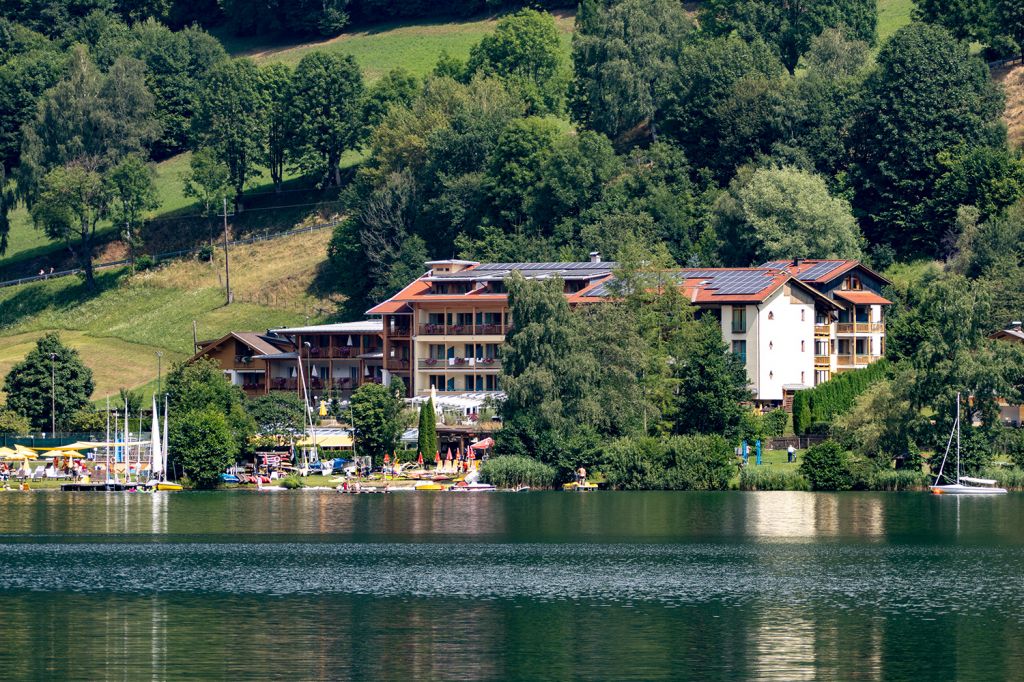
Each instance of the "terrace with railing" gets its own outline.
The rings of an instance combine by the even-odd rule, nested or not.
[[[461,335],[503,335],[507,333],[510,327],[504,324],[436,324],[428,323],[419,325],[419,334],[426,336]]]
[[[455,357],[453,358],[421,358],[417,363],[418,369],[425,370],[439,369],[452,370],[478,370],[501,369],[501,363],[500,359],[493,357],[477,358]]]

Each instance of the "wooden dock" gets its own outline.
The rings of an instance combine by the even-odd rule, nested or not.
[[[63,491],[76,492],[116,492],[133,491],[144,486],[142,484],[134,483],[112,482],[88,483],[68,483],[62,484],[60,489]]]

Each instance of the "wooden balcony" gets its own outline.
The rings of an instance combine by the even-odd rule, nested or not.
[[[458,325],[428,324],[423,324],[419,326],[419,334],[422,336],[442,336],[446,335],[453,336],[459,335],[464,336],[497,335],[504,335],[508,330],[508,326],[500,324]]]
[[[816,367],[830,367],[831,363],[831,359],[829,355],[816,355],[814,362]]]
[[[856,324],[852,323],[836,323],[836,330],[837,334],[860,334],[881,333],[885,333],[885,324],[882,322],[857,322]]]
[[[837,356],[837,366],[846,368],[853,367],[863,367],[879,360],[883,356],[877,355],[857,354],[859,355],[841,355]]]
[[[418,369],[427,371],[436,370],[440,372],[447,371],[462,371],[471,370],[475,371],[496,370],[501,369],[501,361],[497,358],[487,358],[481,359],[460,357],[451,359],[438,359],[428,358],[418,360],[417,365]]]
[[[406,372],[410,370],[411,366],[410,360],[406,358],[385,358],[385,368],[391,371]]]
[[[828,338],[831,334],[831,324],[816,324],[814,328],[814,336],[818,338]]]

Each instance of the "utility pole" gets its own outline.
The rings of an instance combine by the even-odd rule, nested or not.
[[[51,435],[56,433],[55,424],[55,362],[57,355],[56,353],[51,353],[49,354],[51,361]]]
[[[193,330],[193,353],[198,352],[197,326],[196,320],[194,319],[192,324]]]
[[[232,295],[230,286],[229,263],[227,212],[226,197],[222,197],[223,205],[223,242],[225,258],[225,274],[226,296],[226,305],[230,305],[232,301]]]

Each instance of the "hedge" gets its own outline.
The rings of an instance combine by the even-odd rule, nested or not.
[[[811,389],[802,390],[795,393],[793,399],[793,414],[794,432],[805,436],[810,430],[812,424],[830,424],[836,416],[841,415],[852,407],[857,397],[873,384],[885,377],[889,365],[883,358],[865,368],[842,373]]]

